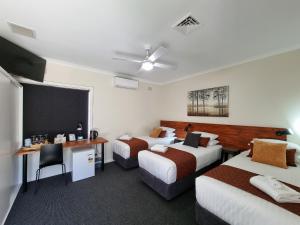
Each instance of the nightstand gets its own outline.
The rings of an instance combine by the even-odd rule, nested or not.
[[[223,147],[222,150],[221,158],[222,162],[224,162],[228,160],[230,154],[231,157],[238,155],[241,151],[241,150],[236,148],[230,147]]]
[[[174,143],[177,143],[182,142],[186,139],[180,138],[176,138],[174,141]]]

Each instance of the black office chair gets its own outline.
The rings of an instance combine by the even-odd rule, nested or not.
[[[39,169],[36,172],[36,183],[38,183],[40,179],[40,172],[43,168],[54,165],[61,165],[62,167],[62,173],[64,177],[65,175],[65,182],[67,186],[66,167],[63,161],[63,145],[61,144],[47,144],[41,146],[40,155]],[[36,187],[36,192],[38,188],[38,184]]]

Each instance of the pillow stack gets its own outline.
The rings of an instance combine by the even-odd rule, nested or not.
[[[184,145],[196,148],[198,148],[200,142],[201,134],[197,133],[198,134],[194,133],[188,133],[186,136],[186,137],[183,144]]]
[[[154,128],[151,132],[149,136],[153,138],[160,138],[171,137],[175,137],[175,130],[174,128],[164,127],[157,127],[159,128]]]
[[[195,131],[191,133],[188,133],[183,144],[186,145],[197,148],[200,146],[201,147],[206,147],[216,145],[220,142],[217,140],[218,136],[218,135],[210,133],[203,132],[197,131]]]
[[[158,138],[160,134],[162,131],[162,129],[160,128],[154,128],[151,132],[149,136],[153,138]]]
[[[250,144],[251,149],[248,157],[252,157],[252,161],[258,162],[275,166],[282,168],[288,168],[289,165],[295,167],[297,162],[300,163],[300,146],[296,144],[290,142],[272,139],[254,139]]]
[[[169,137],[175,137],[175,130],[174,128],[164,127],[160,127],[162,130],[162,134],[161,132],[160,138]]]
[[[219,136],[216,134],[209,133],[205,132],[197,131],[193,131],[195,132],[191,132],[195,134],[200,134],[199,145],[200,147],[204,147],[213,146],[219,144],[219,141],[217,139]]]

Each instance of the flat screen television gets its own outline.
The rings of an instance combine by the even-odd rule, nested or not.
[[[17,45],[7,40],[0,36],[0,66],[4,68],[8,72],[14,75],[21,76],[33,80],[43,82],[46,64],[46,60]]]

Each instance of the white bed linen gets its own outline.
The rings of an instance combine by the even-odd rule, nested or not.
[[[222,182],[206,176],[201,176],[196,179],[196,198],[199,204],[228,223],[234,225],[258,225],[262,224],[267,225],[300,225],[300,217],[282,208],[267,201],[242,190]],[[240,154],[227,161],[224,165],[228,165],[262,175],[270,175],[278,179],[296,186],[300,186],[300,165],[297,167],[289,167],[288,169],[284,169],[272,166],[251,161],[251,158],[247,157],[248,151]]]
[[[112,147],[113,151],[114,152],[119,155],[125,159],[131,158],[130,157],[130,149],[129,145],[121,141],[117,140],[116,140],[112,143]],[[150,149],[154,144],[168,145],[174,142],[174,141],[176,137],[155,138],[153,138],[149,136],[141,136],[135,138],[141,139],[147,142]]]
[[[177,168],[175,163],[171,160],[149,151],[141,151],[138,155],[139,167],[144,169],[167,184],[171,184],[176,182],[177,172]],[[222,146],[221,145],[209,146],[206,148],[200,147],[196,149],[192,147],[184,145],[181,143],[176,143],[168,146],[174,148],[184,151],[188,152],[194,155],[197,161],[196,170],[197,171],[209,165],[214,162],[220,158]]]

